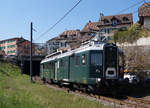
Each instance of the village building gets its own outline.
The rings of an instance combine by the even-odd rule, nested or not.
[[[101,16],[98,22],[92,22],[90,21],[87,23],[86,24],[81,31],[79,30],[69,30],[65,31],[58,36],[49,40],[46,42],[47,50],[47,54],[50,54],[59,50],[71,49],[72,48],[80,46],[83,42],[96,38],[100,35],[100,33],[104,32],[103,35],[105,37],[112,37],[114,33],[113,31],[116,30],[121,29],[125,30],[133,24],[132,18],[132,14],[120,14],[122,15],[105,16]]]
[[[6,55],[17,55],[18,53],[18,47],[17,43],[20,41],[25,40],[22,38],[13,38],[9,39],[0,41],[0,50],[5,52]]]
[[[80,42],[79,40],[80,34],[80,30],[69,30],[65,31],[58,36],[49,40],[46,42],[47,50],[47,54],[50,54],[59,50],[63,49],[67,49],[71,48]]]
[[[93,22],[89,21],[83,28],[80,33],[81,38],[83,42],[89,40],[94,37],[96,36],[96,35],[99,31],[99,29],[97,25],[100,23],[98,22]]]
[[[149,30],[150,32],[150,3],[144,3],[143,5],[139,7],[138,11],[139,21],[140,24],[144,26],[143,27]]]
[[[32,47],[33,45],[33,53],[36,57],[36,55],[39,56],[41,55],[44,56],[47,54],[46,44],[44,43],[33,43]]]
[[[127,28],[129,28],[133,23],[133,21],[132,14],[121,14],[117,15],[105,16],[101,15],[100,17],[98,26],[99,28],[99,32],[103,34],[102,35],[108,38],[108,39],[112,39],[113,34],[114,36],[114,31],[119,30],[127,30]]]
[[[30,41],[27,40],[21,37],[19,38],[18,36],[17,38],[13,38],[5,40],[0,41],[0,51],[5,53],[5,55],[12,55],[16,56],[21,55],[29,55],[30,53]]]
[[[30,41],[24,39],[19,41],[18,40],[17,46],[18,48],[17,49],[18,55],[30,55]]]

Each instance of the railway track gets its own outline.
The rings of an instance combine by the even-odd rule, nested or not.
[[[128,96],[126,100],[123,101],[133,104],[134,104],[138,107],[136,108],[150,108],[150,101],[142,99],[130,97]]]
[[[124,99],[117,99],[109,97],[99,95],[91,93],[85,93],[82,91],[77,90],[73,91],[70,89],[66,87],[61,87],[57,85],[51,85],[46,83],[47,86],[54,89],[61,90],[65,90],[69,93],[70,93],[81,96],[92,99],[93,100],[99,101],[106,104],[107,105],[112,105],[116,108],[150,108],[150,101],[142,99],[130,97],[128,96]],[[35,78],[36,82],[38,79],[38,82],[40,78]]]

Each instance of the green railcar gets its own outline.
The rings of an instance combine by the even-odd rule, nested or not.
[[[41,63],[41,70],[40,74],[41,78],[47,81],[63,84],[67,84],[74,85],[79,87],[83,86],[87,88],[92,88],[90,89],[98,88],[102,86],[110,86],[116,84],[116,83],[120,77],[121,76],[119,70],[119,59],[118,48],[116,45],[107,43],[93,41],[93,42],[90,43],[86,45],[84,45],[76,49],[65,52],[57,52],[47,56]]]

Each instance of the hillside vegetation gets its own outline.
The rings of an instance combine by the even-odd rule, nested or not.
[[[29,80],[29,76],[25,75],[22,75],[20,70],[18,67],[11,64],[5,63],[0,63],[0,108],[106,108],[106,107],[95,101],[90,101],[84,98],[78,96],[72,95],[74,94],[69,94],[65,91],[60,91],[49,88],[47,86],[39,84],[40,83],[33,83],[31,84]]]
[[[134,24],[126,30],[120,30],[115,32],[114,36],[114,40],[115,42],[124,43],[124,42],[131,43],[136,42],[139,38],[143,37],[147,37],[149,33],[146,29],[142,28],[140,24],[139,23],[135,23],[137,24]]]

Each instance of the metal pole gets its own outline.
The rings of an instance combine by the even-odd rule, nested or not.
[[[21,56],[21,74],[23,74],[23,62],[22,53]]]
[[[30,82],[32,83],[33,82],[32,77],[32,21],[31,23],[31,29],[30,33],[31,31],[30,38],[31,40],[30,45]]]

